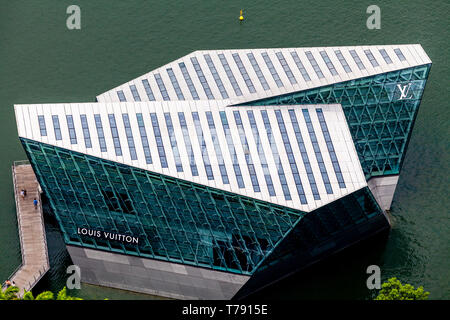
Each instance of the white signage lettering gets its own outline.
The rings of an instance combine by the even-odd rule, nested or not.
[[[398,84],[397,87],[398,88],[400,92],[400,96],[399,100],[410,99],[414,97],[412,95],[408,97],[408,95],[411,85],[411,83],[407,84],[409,85],[403,85],[403,88],[401,84]]]
[[[138,244],[139,240],[139,238],[126,235],[108,232],[95,230],[84,228],[77,228],[77,232],[79,235],[92,237],[101,238],[129,243]]]

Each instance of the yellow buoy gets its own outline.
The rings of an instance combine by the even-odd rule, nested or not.
[[[240,10],[240,15],[239,20],[242,21],[244,20],[243,14],[243,10]]]

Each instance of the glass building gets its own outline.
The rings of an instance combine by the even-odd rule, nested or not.
[[[242,298],[277,280],[348,246],[389,228],[387,211],[390,207],[412,129],[431,65],[430,61],[420,45],[198,51],[98,96],[96,103],[31,105],[15,105],[19,137],[59,224],[72,259],[80,268],[85,282],[183,299],[221,299]]]

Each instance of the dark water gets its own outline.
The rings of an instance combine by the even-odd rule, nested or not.
[[[381,30],[367,30],[366,25],[366,9],[373,1],[199,1],[164,1],[130,0],[126,1],[86,0],[71,1],[67,0],[0,0],[0,263],[0,279],[6,279],[21,261],[11,176],[11,163],[26,158],[18,140],[13,109],[14,103],[81,102],[94,101],[96,95],[193,51],[201,49],[285,47],[420,43],[434,63],[416,122],[392,207],[394,226],[388,238],[378,239],[341,255],[314,269],[293,277],[261,292],[258,296],[285,299],[334,298],[355,299],[369,299],[375,294],[365,288],[365,270],[370,263],[381,266],[383,280],[393,276],[417,286],[422,284],[434,299],[450,299],[449,177],[449,30],[450,3],[446,1],[377,1],[382,17]],[[65,268],[71,262],[61,243],[61,237],[50,218],[45,217],[52,269],[35,290],[59,290],[65,283]],[[99,287],[83,285],[81,291],[72,293],[85,298],[146,299],[152,297]],[[66,8],[75,2],[82,8],[82,30],[70,32],[66,27]],[[241,8],[245,9],[246,21],[240,24],[237,20]]]

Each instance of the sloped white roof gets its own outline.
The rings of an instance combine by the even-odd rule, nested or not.
[[[309,89],[411,67],[432,63],[420,44],[388,45],[300,48],[262,49],[216,50],[196,51],[133,80],[97,96],[98,102],[121,102],[119,96],[123,93],[123,101],[177,101],[230,99],[230,104],[237,104]],[[371,62],[372,56],[376,62]]]
[[[367,185],[341,105],[325,105],[246,107],[230,107],[228,101],[202,101],[164,102],[91,103],[16,105],[15,110],[19,136],[28,139],[174,177],[308,212],[355,191]],[[300,129],[303,145],[299,144],[292,121],[294,115]],[[101,150],[101,135],[97,125],[101,122],[106,149]],[[319,120],[319,115],[323,115],[329,135],[323,132],[324,125]],[[222,120],[226,117],[230,131],[225,131]],[[182,127],[180,113],[184,114],[187,127]],[[168,129],[168,115],[171,119],[173,130]],[[114,122],[117,129],[117,139],[113,137]],[[343,180],[339,185],[337,167]],[[306,123],[305,113],[309,114],[310,124]],[[239,184],[239,169],[241,173],[243,186]],[[73,124],[73,130],[69,130],[70,117]],[[142,114],[142,123],[138,122],[138,114]],[[253,114],[255,121],[251,123],[249,114]],[[307,162],[312,169],[308,176]],[[315,138],[308,132],[314,130]],[[324,139],[329,136],[331,144]],[[193,164],[198,174],[194,175]],[[317,141],[317,145],[313,145],[312,141]],[[207,166],[210,170],[208,179]],[[305,198],[301,200],[302,191]]]

